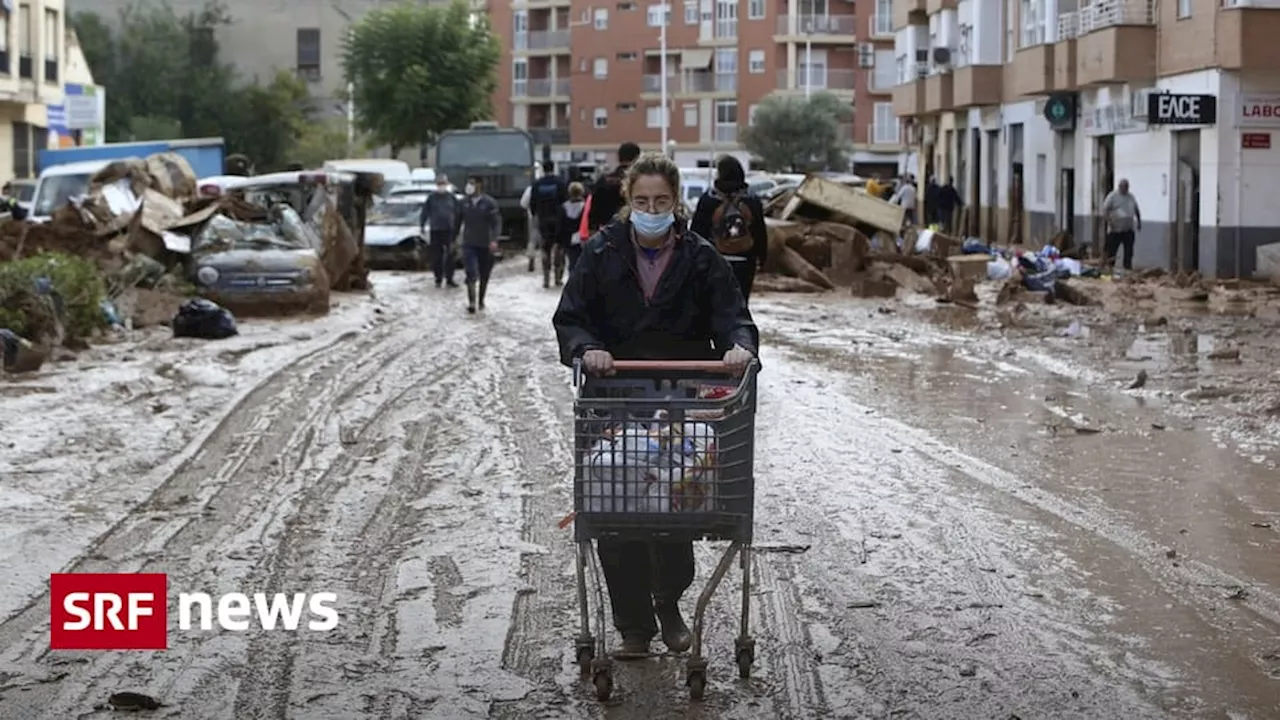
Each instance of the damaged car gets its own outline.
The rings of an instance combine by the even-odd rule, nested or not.
[[[365,231],[364,248],[366,266],[372,269],[393,269],[428,270],[431,266],[428,237],[420,230],[421,207],[427,196],[420,195],[393,195],[372,209],[367,220]]]

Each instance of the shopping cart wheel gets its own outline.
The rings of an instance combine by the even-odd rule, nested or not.
[[[705,670],[697,669],[691,669],[687,671],[687,679],[686,683],[689,689],[691,700],[700,701],[704,698],[706,686],[706,675]]]
[[[606,701],[610,699],[613,689],[613,680],[611,670],[607,669],[597,669],[593,674],[592,680],[595,690],[597,700],[602,701]]]
[[[585,644],[579,642],[576,651],[576,661],[583,675],[591,673],[592,663],[595,657],[594,642],[588,642]]]
[[[745,639],[740,638],[736,642],[736,661],[738,668],[740,679],[748,679],[750,676],[755,657],[754,655],[755,641],[749,638]]]

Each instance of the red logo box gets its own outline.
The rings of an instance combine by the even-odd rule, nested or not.
[[[79,574],[71,573],[50,575],[50,648],[55,650],[167,650],[167,574]]]

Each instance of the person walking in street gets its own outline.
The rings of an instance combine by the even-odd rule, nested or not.
[[[540,238],[543,273],[543,288],[550,288],[554,263],[556,278],[561,276],[564,262],[563,247],[559,241],[559,223],[562,204],[568,200],[568,189],[564,179],[554,173],[554,164],[547,160],[542,166],[543,174],[531,187],[530,209]]]
[[[1133,257],[1135,245],[1136,231],[1141,231],[1141,215],[1139,206],[1135,196],[1131,194],[1128,179],[1120,179],[1117,188],[1107,194],[1102,203],[1102,212],[1107,228],[1105,246],[1104,263],[1107,268],[1113,268],[1117,253],[1123,248],[1123,268],[1127,271],[1133,270]]]
[[[562,250],[562,257],[567,258],[569,273],[573,270],[582,251],[582,246],[585,240],[580,234],[579,230],[586,210],[585,189],[581,183],[575,182],[568,186],[568,199],[561,205],[557,230],[557,241]],[[563,266],[557,265],[555,285],[560,287]]]
[[[427,196],[420,212],[420,232],[427,232],[430,244],[430,254],[435,280],[435,287],[440,288],[444,282],[451,288],[457,287],[454,277],[454,266],[453,243],[459,232],[462,216],[461,204],[450,187],[447,175],[441,174],[436,177],[436,189]]]
[[[943,233],[951,233],[955,212],[964,205],[954,185],[954,177],[949,177],[946,183],[938,188],[936,200],[936,220],[940,226]]]
[[[745,370],[756,356],[760,336],[727,262],[708,241],[685,228],[678,167],[666,155],[651,153],[634,160],[622,182],[629,202],[616,222],[608,223],[590,238],[567,282],[553,317],[562,363],[570,367],[579,360],[587,372],[598,375],[614,374],[614,359],[721,360],[737,373]],[[692,637],[679,609],[679,600],[692,583],[695,569],[692,543],[659,539],[622,541],[604,538],[597,540],[597,551],[610,597],[614,624],[623,639],[615,655],[621,659],[644,658],[660,626],[663,643],[673,652],[688,651]]]
[[[591,205],[588,217],[589,232],[594,233],[611,222],[618,213],[623,209],[624,203],[622,188],[630,166],[640,155],[640,147],[631,141],[621,144],[617,152],[618,166],[611,172],[601,177],[593,188]]]
[[[924,225],[927,227],[940,222],[938,209],[941,186],[938,182],[936,175],[930,175],[927,180],[924,192],[924,212],[925,220]]]
[[[502,227],[500,210],[495,200],[483,191],[482,180],[473,177],[468,180],[465,188],[466,197],[462,204],[462,245],[468,301],[468,313],[475,313],[478,308],[484,311],[487,288],[494,263],[494,257]]]
[[[914,180],[910,175],[903,175],[900,186],[889,201],[904,208],[904,227],[914,227],[917,222],[916,208],[917,202],[917,191]]]
[[[0,190],[0,212],[6,212],[10,213],[11,219],[20,221],[26,219],[28,214],[26,209],[21,204],[14,196],[11,183],[5,183],[1,192]]]
[[[763,205],[760,199],[749,191],[742,164],[734,156],[726,155],[719,159],[712,189],[700,197],[690,226],[694,233],[712,242],[730,264],[744,299],[748,304],[757,268],[763,269],[767,257],[768,241]]]

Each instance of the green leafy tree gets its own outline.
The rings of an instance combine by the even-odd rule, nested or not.
[[[231,64],[221,61],[215,32],[233,20],[219,1],[212,0],[199,9],[180,15],[169,3],[131,5],[121,10],[117,23],[112,27],[92,12],[77,13],[70,17],[96,81],[106,87],[107,138],[111,141],[150,140],[180,137],[224,137],[228,153],[243,153],[251,157],[260,170],[282,167],[306,124],[306,86],[286,72],[266,84],[241,82]]]
[[[352,156],[352,151],[348,151],[346,125],[345,120],[332,119],[322,122],[312,123],[305,126],[291,152],[290,161],[300,163],[309,168],[321,167],[325,161]]]
[[[841,127],[853,120],[853,108],[832,93],[815,93],[809,98],[771,96],[762,101],[756,112],[754,125],[745,129],[742,139],[745,148],[761,159],[766,168],[777,171],[793,171],[832,169],[845,169],[850,142]]]
[[[496,69],[500,56],[500,46],[485,19],[474,15],[463,0],[456,0],[446,7],[407,2],[372,11],[353,27],[343,51],[347,80],[353,84],[357,127],[391,148],[393,156],[407,146],[432,144],[442,131],[469,126],[470,122],[490,116],[489,100],[496,87]]]

